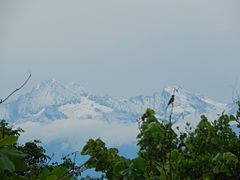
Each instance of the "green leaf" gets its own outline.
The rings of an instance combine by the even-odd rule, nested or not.
[[[148,108],[146,111],[147,116],[153,116],[155,113],[156,112],[152,109]]]
[[[55,175],[51,175],[49,176],[44,180],[57,180],[59,178]]]
[[[27,156],[28,155],[24,153],[13,148],[0,148],[0,153],[6,154],[8,157],[16,158],[14,157],[23,158]]]
[[[162,180],[168,180],[167,176],[166,178],[166,173],[164,171],[162,167],[158,166],[157,167],[158,171],[160,172],[160,176]]]
[[[230,115],[230,121],[235,121],[236,119],[236,117],[232,115]]]
[[[18,137],[16,136],[6,136],[2,139],[0,139],[0,147],[9,146],[13,145],[17,143]]]
[[[238,159],[237,156],[230,152],[226,152],[228,153],[223,153],[223,159],[228,160],[234,162],[234,164],[237,164],[238,163]]]
[[[56,167],[56,169],[55,167],[51,173],[52,174],[57,176],[58,177],[62,176],[68,172],[68,170],[64,167]]]
[[[216,161],[220,161],[221,159],[221,153],[218,153],[217,155],[213,157],[212,161],[215,162]]]
[[[13,148],[0,148],[0,157],[4,157],[4,156],[8,158],[14,166],[16,171],[21,171],[26,169],[27,167],[24,161],[24,157],[26,157],[26,154],[19,151]]]
[[[87,143],[83,148],[81,154],[82,155],[89,155],[91,151],[91,150],[94,146],[95,145],[95,141],[93,139],[89,139]]]
[[[13,162],[5,155],[0,153],[0,167],[1,171],[7,170],[11,172],[15,171],[15,166]]]
[[[41,173],[41,177],[40,175],[41,179],[46,179],[50,174],[50,172],[48,168],[44,168],[42,172]]]
[[[143,172],[146,170],[146,163],[144,159],[140,157],[133,159],[133,163],[134,167]]]

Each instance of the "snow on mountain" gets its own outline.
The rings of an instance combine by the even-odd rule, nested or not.
[[[16,121],[20,119],[24,119],[26,118],[30,119],[38,114],[39,115],[45,114],[48,119],[52,119],[62,118],[63,116],[64,115],[57,111],[59,106],[71,103],[79,103],[80,101],[80,97],[70,90],[63,85],[59,82],[55,80],[49,80],[43,82],[39,84],[29,92],[19,97],[17,100],[10,102],[4,106],[0,108],[1,109],[5,109],[0,111],[8,111],[7,115],[8,119],[12,121]]]
[[[75,104],[68,104],[64,105],[59,108],[59,111],[63,112],[68,118],[87,119],[100,118],[102,117],[104,113],[110,113],[114,110],[108,107],[104,106],[103,106],[94,102],[94,101],[89,100],[88,98],[82,97],[81,99],[81,103]]]
[[[90,93],[85,87],[78,83],[74,82],[71,83],[66,86],[66,87],[72,91],[73,92],[81,96],[84,96],[85,97],[89,95]]]
[[[157,117],[164,121],[168,121],[171,107],[167,107],[168,102],[176,88],[172,120],[174,129],[178,128],[183,131],[187,123],[194,127],[200,122],[200,116],[204,114],[211,120],[215,120],[222,112],[235,114],[237,106],[233,104],[225,104],[217,102],[203,96],[191,93],[176,85],[166,87],[160,92],[156,92],[149,96],[136,96],[128,98],[117,98],[106,95],[104,96],[92,93],[82,86],[76,83],[72,83],[68,85],[64,85],[55,80],[49,80],[41,83],[35,87],[29,92],[20,96],[18,99],[11,101],[6,104],[1,104],[0,109],[0,119],[4,119],[12,123],[17,127],[22,127],[25,131],[21,137],[20,142],[25,142],[34,139],[40,139],[44,145],[52,146],[52,144],[57,144],[58,148],[67,147],[68,152],[78,150],[83,146],[89,138],[101,138],[111,146],[130,145],[136,145],[136,137],[138,133],[138,125],[136,121],[145,112],[147,108],[151,108],[155,110]]]
[[[227,112],[231,111],[231,107],[229,105],[216,102],[206,97],[193,94],[176,85],[167,87],[162,90],[162,92],[157,92],[150,96],[137,96],[126,99],[115,98],[110,96],[105,96],[97,95],[92,93],[82,86],[76,83],[72,83],[66,86],[55,80],[49,80],[41,83],[34,88],[29,92],[21,96],[16,100],[10,102],[0,107],[0,117],[14,122],[25,121],[51,121],[61,119],[85,119],[87,120],[96,118],[108,121],[117,120],[115,121],[135,122],[145,111],[148,107],[154,109],[158,117],[163,120],[167,120],[170,112],[167,104],[173,93],[174,89],[176,89],[175,96],[173,116],[173,121],[177,125],[184,124],[189,121],[196,121],[191,124],[195,124],[199,121],[201,113],[216,119],[218,113],[219,114],[224,110]]]
[[[179,86],[171,86],[164,88],[162,92],[157,92],[150,96],[138,96],[132,97],[128,99],[119,99],[108,96],[90,95],[88,98],[105,106],[111,107],[115,112],[130,113],[134,119],[140,116],[144,113],[147,108],[151,108],[154,109],[158,117],[163,120],[167,120],[170,112],[169,111],[170,108],[167,108],[168,101],[173,93],[174,89],[177,89],[177,92],[175,92],[175,97],[173,115],[173,121],[177,124],[184,122],[184,126],[188,121],[195,119],[197,123],[200,118],[200,114],[213,115],[210,117],[216,118],[217,114],[221,113],[223,110],[227,111],[228,109],[227,105],[222,103],[216,102],[208,98],[199,95],[195,95],[185,90]],[[181,119],[181,121],[176,122]]]

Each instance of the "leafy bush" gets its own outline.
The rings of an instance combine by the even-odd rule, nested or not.
[[[18,138],[23,130],[21,129],[14,130],[10,127],[8,125],[5,121],[1,121],[0,124],[0,175],[1,179],[33,179],[51,180],[60,179],[60,178],[65,180],[71,177],[68,170],[65,166],[56,164],[57,165],[48,165],[47,161],[51,159],[45,154],[45,150],[40,146],[38,146],[39,141],[28,142],[21,146],[17,144]]]
[[[95,170],[104,173],[107,179],[240,179],[240,163],[239,159],[240,155],[240,138],[233,131],[230,126],[231,122],[236,121],[239,129],[240,113],[237,112],[236,116],[228,115],[223,115],[217,120],[212,123],[204,116],[201,117],[201,121],[193,131],[190,127],[186,132],[182,132],[178,136],[172,129],[172,123],[163,123],[156,118],[153,110],[147,109],[146,113],[142,116],[139,128],[140,132],[137,137],[140,148],[138,155],[135,159],[127,159],[118,155],[117,153],[117,149],[108,149],[103,142],[99,139],[96,140],[90,139],[83,149],[82,151],[82,155],[90,155],[90,157],[86,164],[86,168],[95,168]]]
[[[90,139],[83,148],[81,154],[91,156],[84,164],[78,165],[67,156],[63,158],[62,164],[54,163],[50,164],[51,158],[45,154],[45,150],[39,145],[39,141],[28,142],[23,145],[17,143],[18,138],[23,130],[19,129],[14,130],[4,121],[0,121],[0,179],[25,179],[58,180],[76,179],[80,177],[82,171],[93,168],[97,171],[103,173],[103,177],[99,178],[93,178],[89,176],[81,179],[128,179],[135,179],[139,180],[144,179],[240,179],[240,136],[233,132],[230,123],[234,122],[238,123],[237,127],[240,128],[240,109],[235,116],[222,114],[215,122],[209,121],[207,117],[201,115],[201,121],[194,130],[187,124],[186,132],[182,132],[178,135],[173,131],[171,123],[165,123],[157,119],[153,110],[147,109],[139,121],[139,133],[137,137],[139,149],[138,156],[133,159],[128,159],[118,154],[118,150],[114,148],[107,148],[104,142],[100,139]],[[76,156],[77,152],[71,154]]]

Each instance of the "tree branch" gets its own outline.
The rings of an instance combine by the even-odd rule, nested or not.
[[[169,118],[169,133],[170,145],[169,160],[169,179],[172,180],[172,168],[171,160],[172,140],[172,133],[171,135],[172,131],[171,133],[172,129],[172,117],[174,108],[175,94],[177,91],[178,93],[178,89],[174,88],[173,91],[173,93],[168,103],[167,108],[171,105],[170,113]]]
[[[0,100],[0,104],[2,104],[3,103],[15,93],[24,87],[27,83],[31,77],[31,75],[30,73],[28,77],[23,84],[18,88],[16,89],[11,93],[4,99],[2,99]]]

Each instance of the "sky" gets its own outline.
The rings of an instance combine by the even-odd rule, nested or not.
[[[142,94],[147,96],[160,91],[166,86],[176,84],[194,93],[199,93],[221,102],[231,102],[234,96],[232,92],[240,88],[240,19],[240,0],[124,0],[90,0],[86,1],[78,0],[43,0],[39,1],[21,0],[0,0],[0,98],[5,97],[25,80],[30,72],[33,76],[25,88],[15,96],[29,90],[40,82],[54,78],[65,84],[72,82],[79,82],[93,92],[120,97],[127,97]]]

